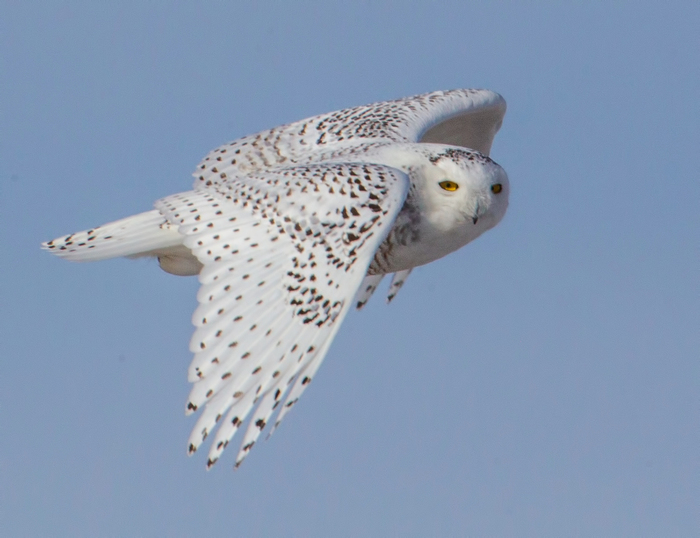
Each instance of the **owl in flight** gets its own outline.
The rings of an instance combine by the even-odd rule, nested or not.
[[[189,347],[194,356],[187,375],[193,386],[185,409],[188,415],[203,408],[187,443],[190,455],[215,431],[207,462],[208,469],[217,461],[234,434],[253,411],[234,465],[242,462],[277,409],[271,434],[311,382],[352,303],[361,309],[385,275],[392,274],[388,300],[393,298],[412,270],[457,250],[499,223],[508,208],[509,184],[506,172],[487,155],[507,109],[503,97],[488,90],[463,89],[436,92],[332,112],[244,137],[211,151],[197,167],[193,189],[155,201],[156,209],[44,243],[41,247],[70,261],[93,261],[119,257],[154,257],[164,271],[177,275],[197,275],[201,284],[192,321],[196,328]]]

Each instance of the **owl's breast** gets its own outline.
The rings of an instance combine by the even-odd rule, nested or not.
[[[492,227],[492,223],[479,221],[475,223],[469,218],[459,218],[451,219],[451,226],[444,226],[445,219],[441,219],[439,224],[422,213],[408,202],[400,213],[384,241],[379,247],[368,270],[368,274],[386,274],[402,271],[433,262],[461,248]]]

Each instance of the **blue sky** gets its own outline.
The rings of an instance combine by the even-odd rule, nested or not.
[[[0,264],[0,366],[0,532],[8,536],[186,536],[222,533],[234,536],[688,536],[700,533],[700,329],[700,166],[697,155],[700,142],[700,4],[694,2],[589,2],[583,3],[435,2],[116,2],[5,2],[0,23],[0,241],[4,263]],[[228,454],[207,474],[204,455],[186,458],[186,441],[195,419],[184,416],[191,313],[195,305],[196,280],[169,276],[147,261],[119,260],[77,266],[40,252],[39,242],[149,209],[156,198],[188,189],[198,160],[217,145],[249,133],[326,111],[439,89],[481,86],[501,92],[510,106],[491,155],[508,171],[512,189],[508,214],[496,229],[449,257],[415,271],[390,307],[376,296],[362,312],[349,315],[314,383],[273,439],[257,446],[240,470],[232,472],[233,454]]]

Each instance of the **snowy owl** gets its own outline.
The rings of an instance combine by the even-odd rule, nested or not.
[[[187,415],[203,408],[188,441],[188,454],[194,453],[218,424],[206,465],[209,469],[253,410],[234,465],[239,466],[278,408],[271,434],[313,379],[352,303],[361,309],[386,274],[393,274],[387,299],[391,301],[414,267],[429,263],[457,250],[500,222],[508,206],[509,184],[506,172],[487,155],[507,109],[502,96],[487,90],[466,89],[436,92],[328,113],[244,137],[211,151],[197,167],[193,189],[158,200],[153,210],[44,243],[42,247],[69,261],[92,261],[120,257],[155,257],[164,271],[177,275],[197,275],[201,284],[192,321],[196,328],[189,347],[194,354],[188,377],[193,386],[186,405]]]

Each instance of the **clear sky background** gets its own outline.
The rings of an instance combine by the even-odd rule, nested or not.
[[[699,2],[211,2],[24,2],[1,2],[0,46],[0,534],[4,536],[697,536],[700,532],[700,12]],[[240,470],[233,472],[231,447],[211,472],[205,472],[205,453],[186,458],[186,441],[195,418],[184,416],[191,327],[197,281],[164,274],[154,262],[121,260],[73,265],[40,251],[39,242],[149,209],[156,198],[189,189],[198,159],[219,144],[262,129],[336,109],[435,90],[461,87],[486,87],[502,93],[510,107],[491,154],[509,173],[512,189],[508,214],[497,228],[455,254],[415,271],[393,304],[386,306],[380,292],[363,311],[349,315],[313,385],[270,442],[258,444]]]

